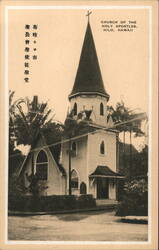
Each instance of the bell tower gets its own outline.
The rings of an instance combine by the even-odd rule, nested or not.
[[[107,103],[109,99],[109,95],[106,91],[104,85],[101,73],[89,19],[90,12],[88,15],[88,21],[85,34],[74,84],[71,92],[68,98],[69,98],[71,110],[71,118],[77,119],[80,125],[80,120],[85,118],[88,123],[82,123],[87,126],[81,127],[81,135],[77,133],[71,134],[71,139],[62,144],[62,160],[61,162],[65,169],[68,177],[67,180],[67,194],[71,193],[76,195],[85,193],[92,194],[95,198],[116,199],[116,179],[118,175],[116,172],[117,166],[117,146],[116,139],[117,141],[116,131],[109,128],[110,120],[107,123]],[[87,130],[82,130],[84,127]]]
[[[90,11],[87,15],[88,17],[88,22],[82,48],[78,67],[73,88],[68,98],[70,102],[70,107],[73,112],[74,118],[81,112],[86,111],[90,111],[91,114],[90,117],[93,123],[98,125],[105,126],[107,125],[107,103],[109,99],[109,95],[106,91],[104,85],[98,60],[94,41],[90,24],[89,19]]]

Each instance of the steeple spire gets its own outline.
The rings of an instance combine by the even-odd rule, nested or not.
[[[88,22],[86,30],[85,36],[81,53],[80,59],[76,76],[73,88],[71,93],[69,96],[69,100],[73,97],[78,96],[82,94],[87,95],[92,95],[96,94],[107,98],[108,101],[110,95],[106,93],[104,86],[100,69],[93,37],[89,20],[89,17],[92,12],[88,12],[86,16],[88,16]]]

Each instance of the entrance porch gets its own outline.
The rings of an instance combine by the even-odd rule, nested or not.
[[[105,166],[98,166],[94,172],[89,176],[90,180],[91,193],[92,193],[97,200],[116,200],[117,186],[117,180],[121,178],[123,179],[125,177],[111,170],[109,167]]]

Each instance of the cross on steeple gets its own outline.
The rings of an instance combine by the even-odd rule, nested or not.
[[[88,10],[86,15],[88,18],[88,23],[89,21],[89,17],[92,13],[93,12]]]
[[[73,88],[69,96],[69,100],[76,96],[85,95],[99,95],[104,97],[108,99],[109,101],[109,96],[106,91],[104,85],[101,73],[97,55],[92,33],[90,24],[88,20],[86,31],[84,39],[82,48],[78,67],[77,71]],[[88,16],[88,18],[91,13],[89,10],[86,16]]]

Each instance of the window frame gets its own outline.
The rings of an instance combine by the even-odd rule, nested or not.
[[[73,107],[74,113],[74,115],[77,115],[77,103],[75,102]]]
[[[40,181],[47,181],[48,179],[48,162],[49,164],[48,156],[46,151],[42,149],[42,150],[39,151],[36,158],[35,167],[35,173]],[[38,162],[38,157],[41,152],[44,152],[47,159],[47,161],[44,161]],[[44,169],[44,171],[43,171],[41,166],[43,165]],[[44,175],[42,178],[41,176],[44,174]],[[39,167],[40,165],[41,169]],[[41,173],[43,174],[40,174]]]
[[[79,181],[79,176],[78,172],[74,169],[72,169],[71,174],[71,189],[79,189],[80,179]],[[77,183],[77,187],[72,186],[72,173],[75,172],[77,177],[77,181],[78,179]]]
[[[102,102],[100,104],[100,116],[104,116],[104,106]]]
[[[100,155],[105,155],[105,143],[102,139],[102,142],[100,144]],[[102,147],[103,147],[103,148],[102,149]]]

